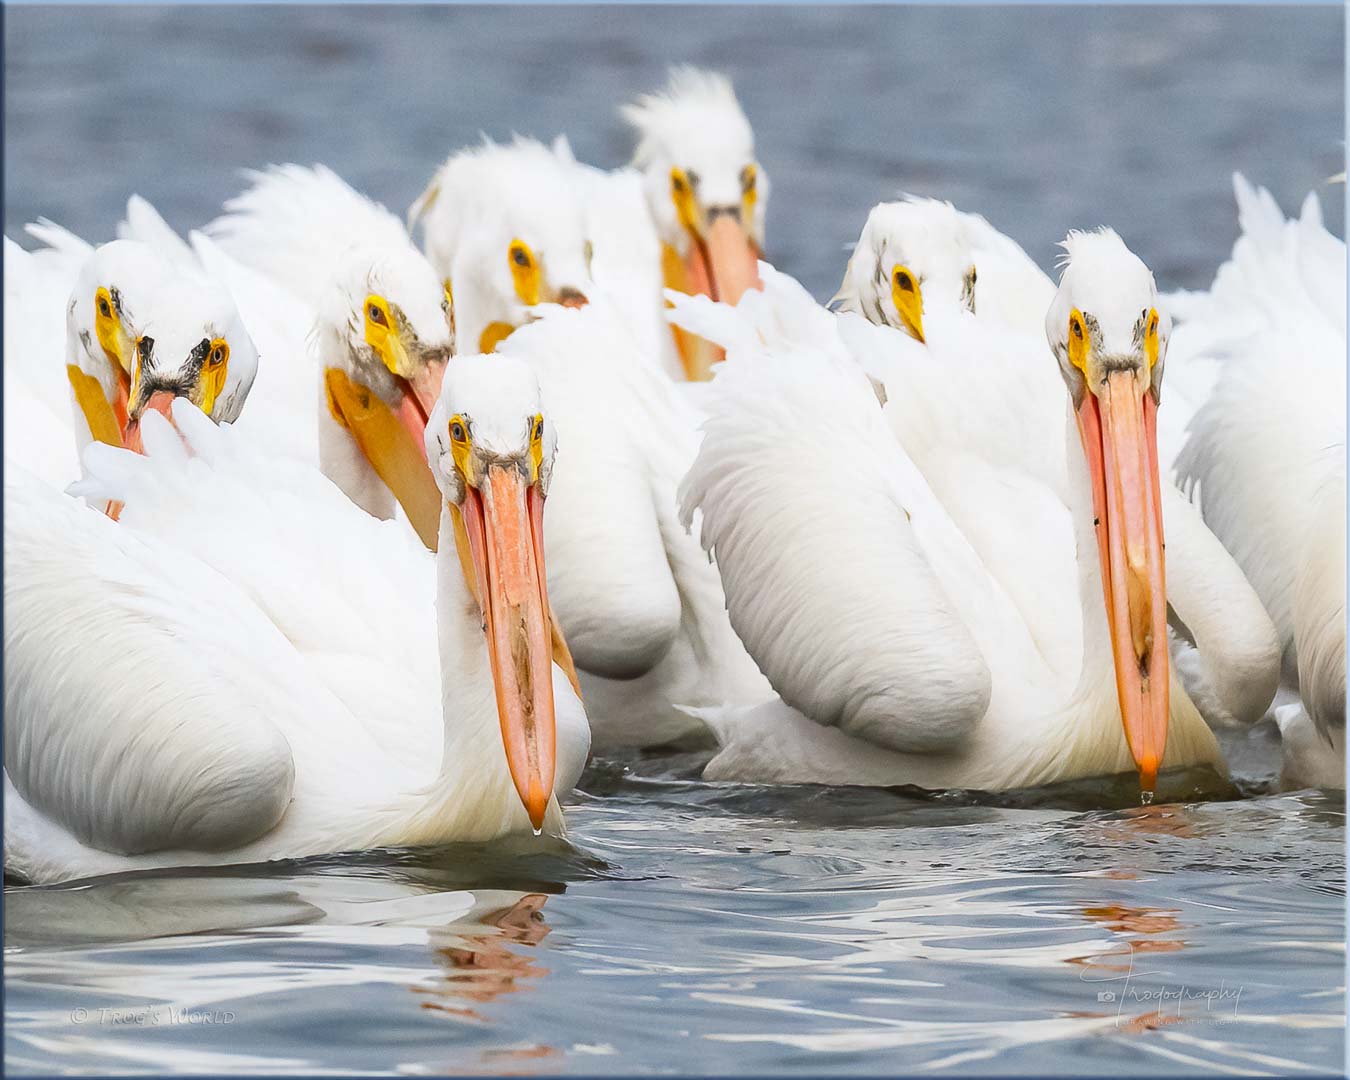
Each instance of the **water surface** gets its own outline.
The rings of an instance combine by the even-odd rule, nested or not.
[[[449,151],[487,134],[568,135],[578,156],[603,167],[625,163],[633,145],[616,107],[663,83],[667,64],[688,61],[729,72],[757,134],[757,151],[772,183],[768,214],[768,255],[823,299],[832,294],[870,206],[902,189],[946,198],[990,217],[1048,269],[1068,228],[1113,224],[1168,287],[1206,287],[1237,234],[1230,175],[1240,169],[1293,211],[1310,189],[1322,191],[1332,231],[1343,233],[1343,189],[1324,182],[1344,168],[1344,13],[1340,7],[633,7],[194,7],[41,8],[5,6],[6,233],[17,238],[23,223],[45,214],[91,239],[108,239],[132,190],[149,198],[179,230],[205,223],[241,185],[239,169],[286,161],[323,162],[402,214]]]
[[[11,1071],[80,1070],[675,1073],[871,1072],[1140,1074],[1205,1072],[1326,1073],[1340,1071],[1344,1050],[1344,798],[1313,793],[1117,810],[990,807],[884,791],[744,788],[640,777],[601,765],[569,814],[572,847],[377,853],[278,866],[147,875],[57,889],[10,889],[6,896],[6,1065]]]

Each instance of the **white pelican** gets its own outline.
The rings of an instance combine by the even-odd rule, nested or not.
[[[422,221],[426,255],[453,294],[457,330],[464,348],[490,353],[502,339],[533,317],[529,309],[541,303],[584,306],[592,288],[590,265],[592,250],[587,234],[583,194],[570,150],[549,148],[533,139],[517,137],[507,146],[485,139],[481,146],[463,149],[450,156],[409,211],[409,228]]]
[[[86,252],[66,295],[57,295],[64,273],[42,274],[42,260],[8,243],[7,301],[12,317],[6,321],[6,389],[28,394],[48,404],[43,416],[52,434],[42,448],[61,440],[51,407],[54,387],[63,381],[59,360],[62,356],[73,422],[66,422],[64,442],[81,450],[93,440],[116,446],[138,447],[140,419],[147,409],[166,413],[174,397],[187,397],[216,422],[232,422],[239,416],[258,370],[258,353],[227,291],[207,276],[170,265],[144,244],[119,239]],[[10,459],[34,468],[54,483],[71,482],[68,451],[58,454],[59,468],[51,469],[32,448],[7,438]],[[22,409],[6,410],[19,432],[33,430]],[[66,263],[80,256],[79,242],[64,233]],[[59,336],[54,311],[64,313],[64,333]]]
[[[1020,332],[1040,335],[1042,316],[1056,293],[1054,284],[1014,241],[992,227],[982,216],[956,210],[950,203],[908,195],[903,201],[878,204],[871,210],[849,261],[840,287],[831,303],[834,309],[858,313],[875,324],[889,326],[924,341],[922,322],[925,295],[935,293],[943,306],[959,303],[970,311],[1000,319]]]
[[[642,174],[648,206],[662,244],[662,274],[667,288],[735,304],[746,289],[758,285],[757,260],[764,241],[769,179],[755,155],[753,131],[727,77],[688,66],[672,68],[665,91],[645,95],[620,110],[639,138],[631,164]],[[676,340],[688,379],[705,381],[720,352],[675,327]]]
[[[441,551],[434,558],[394,525],[364,515],[314,469],[267,454],[230,428],[214,428],[185,401],[172,408],[188,449],[158,416],[145,422],[146,457],[91,447],[89,491],[127,504],[117,524],[12,468],[6,475],[5,552],[6,869],[36,882],[165,865],[249,862],[379,846],[490,839],[511,832],[563,829],[554,792],[569,792],[584,765],[589,741],[584,713],[564,673],[550,662],[548,603],[539,542],[556,441],[528,368],[509,359],[468,357],[451,367],[427,431],[427,450],[444,497]]]
[[[703,725],[676,706],[758,701],[772,693],[728,626],[718,575],[679,525],[675,487],[694,456],[696,419],[648,351],[655,337],[642,331],[644,319],[659,327],[660,280],[650,277],[650,305],[626,290],[612,294],[588,278],[586,295],[562,293],[556,282],[557,253],[587,246],[576,223],[594,223],[596,188],[610,181],[576,163],[563,140],[550,150],[528,139],[506,146],[489,145],[452,156],[423,197],[427,251],[451,272],[457,329],[465,338],[524,359],[535,369],[572,463],[553,498],[545,539],[557,614],[579,672],[597,745],[657,745],[704,732]],[[489,334],[480,329],[487,318],[501,323]],[[520,251],[529,254],[526,267],[516,263]],[[606,264],[610,283],[622,276]]]
[[[1159,487],[1152,433],[1169,327],[1149,271],[1112,232],[1069,234],[1066,269],[1044,325],[1060,367],[998,323],[925,304],[925,345],[851,315],[829,316],[792,281],[761,264],[766,294],[747,293],[736,311],[674,296],[675,318],[728,348],[729,359],[715,378],[704,440],[684,488],[684,511],[703,510],[702,543],[716,555],[733,626],[782,698],[752,709],[701,710],[723,748],[706,769],[709,778],[1005,789],[1136,769],[1147,791],[1160,767],[1223,763],[1215,738],[1168,666],[1168,600],[1194,639],[1219,705],[1245,719],[1262,714],[1274,693],[1278,653],[1272,626],[1244,578],[1177,492]],[[889,402],[883,413],[854,353],[883,380]],[[1167,513],[1167,590],[1164,594],[1161,515]]]
[[[1175,334],[1174,367],[1181,372],[1208,364],[1212,387],[1191,420],[1176,466],[1181,482],[1191,488],[1206,521],[1245,572],[1279,631],[1287,679],[1304,704],[1276,710],[1284,741],[1283,783],[1287,786],[1344,786],[1345,674],[1345,539],[1346,247],[1324,228],[1316,194],[1309,194],[1298,219],[1287,222],[1269,193],[1234,175],[1242,233],[1208,293],[1176,298],[1183,320]]]
[[[397,503],[425,544],[435,550],[440,500],[424,458],[423,435],[453,343],[453,313],[448,289],[408,236],[401,222],[383,207],[359,194],[327,168],[286,165],[251,174],[252,186],[226,204],[226,212],[204,230],[226,254],[282,287],[271,303],[309,334],[304,354],[274,357],[274,362],[302,367],[310,378],[310,404],[303,416],[317,415],[319,466],[355,503],[378,518],[392,518]]]
[[[550,594],[578,670],[596,745],[654,746],[705,733],[702,725],[678,707],[757,702],[773,693],[730,627],[718,573],[680,522],[675,489],[697,451],[696,422],[673,381],[635,356],[639,348],[627,323],[604,297],[581,309],[540,308],[541,317],[499,344],[501,354],[526,361],[536,373],[568,465],[555,477],[545,532]]]

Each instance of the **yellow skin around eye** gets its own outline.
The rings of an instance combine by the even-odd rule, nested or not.
[[[364,336],[366,341],[391,373],[406,378],[411,375],[407,353],[400,336],[395,332],[388,302],[384,297],[371,293],[366,299],[364,306]]]
[[[210,417],[220,394],[223,392],[227,374],[229,353],[229,345],[224,339],[218,338],[212,341],[207,360],[204,364],[198,383],[197,406]]]
[[[472,482],[473,478],[471,470],[471,439],[468,432],[468,426],[462,415],[457,414],[448,421],[447,432],[450,436],[452,457],[461,475],[468,482]],[[463,435],[462,439],[455,437],[456,424]]]
[[[922,320],[923,305],[921,289],[917,278],[907,267],[897,264],[892,270],[891,276],[892,290],[892,298],[901,321],[908,333],[921,342],[925,341]],[[903,288],[901,282],[908,280],[909,288]]]
[[[530,480],[532,484],[538,480],[542,464],[543,449],[542,444],[542,433],[543,419],[541,415],[536,415],[532,425],[530,452],[531,470]]]
[[[687,176],[682,169],[676,168],[671,169],[671,197],[682,227],[692,232],[697,232],[697,212],[692,189]]]
[[[1085,323],[1079,310],[1075,307],[1070,313],[1068,341],[1068,352],[1070,363],[1086,375],[1087,369],[1087,359],[1089,347]]]
[[[132,362],[130,343],[107,288],[99,287],[95,295],[95,329],[97,338],[108,360],[131,376]],[[104,314],[105,307],[108,313]]]
[[[1150,371],[1156,365],[1159,354],[1159,340],[1158,333],[1159,317],[1156,309],[1150,309],[1144,342],[1144,346]]]
[[[533,306],[539,302],[540,280],[538,262],[529,246],[523,241],[516,237],[508,247],[507,257],[516,293],[521,302],[527,306]],[[523,255],[523,259],[518,261],[518,254]]]
[[[747,231],[752,228],[754,217],[754,210],[757,200],[757,170],[753,164],[746,167],[743,173],[742,222]]]
[[[452,518],[456,548],[464,578],[469,591],[481,607],[484,598],[479,593],[477,573],[471,553],[471,547],[461,508],[452,502],[445,500]],[[451,451],[456,467],[466,483],[472,484],[473,480],[469,470],[471,463],[471,444],[467,423],[461,414],[454,414],[447,423],[447,433],[451,440]],[[457,425],[464,438],[456,438],[455,433]]]

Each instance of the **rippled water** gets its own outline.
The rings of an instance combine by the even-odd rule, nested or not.
[[[570,817],[572,849],[386,853],[269,868],[135,877],[72,888],[10,890],[6,897],[8,1069],[343,1070],[425,1072],[881,1072],[1138,1074],[1228,1070],[1337,1072],[1343,1060],[1344,798],[1313,794],[1105,811],[994,807],[912,799],[896,792],[741,788],[635,778],[611,766],[596,768]]]
[[[1166,804],[1131,808],[1129,783],[1088,785],[986,802],[881,791],[730,787],[697,783],[697,758],[597,761],[569,813],[571,845],[383,853],[270,867],[147,875],[59,888],[6,889],[6,1067],[14,1073],[67,1070],[512,1072],[1025,1073],[1341,1072],[1344,1056],[1344,797],[1269,793],[1276,747],[1268,727],[1231,747],[1238,788],[1185,781]],[[149,196],[178,228],[204,222],[239,185],[235,169],[280,160],[323,161],[401,210],[448,149],[487,132],[569,133],[580,157],[617,165],[629,147],[613,106],[660,81],[664,63],[685,58],[733,72],[773,183],[769,253],[822,297],[832,290],[868,205],[903,185],[986,213],[1049,265],[1052,243],[1070,226],[1114,222],[1170,285],[1205,286],[1236,235],[1227,175],[1239,167],[1291,207],[1342,164],[1344,38],[1342,9],[809,8],[477,9],[6,8],[6,232],[43,213],[94,239],[108,238],[131,189]],[[1323,189],[1329,224],[1342,231],[1339,189]]]

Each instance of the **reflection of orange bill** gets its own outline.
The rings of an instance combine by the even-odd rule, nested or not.
[[[1144,790],[1152,791],[1165,754],[1169,704],[1169,670],[1162,520],[1156,440],[1156,402],[1150,389],[1140,387],[1136,371],[1112,371],[1095,393],[1085,393],[1076,413],[1091,478],[1103,589],[1111,638],[1120,707],[1126,738]]]

